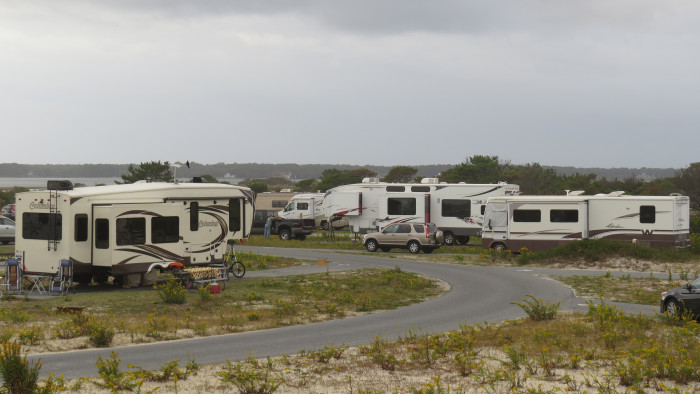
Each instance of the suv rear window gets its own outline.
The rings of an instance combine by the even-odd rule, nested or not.
[[[415,232],[419,233],[423,233],[424,229],[423,230],[423,225],[418,224],[414,224],[413,227]]]
[[[430,223],[431,224],[426,224],[430,233],[436,233],[438,231],[438,227],[434,224]]]

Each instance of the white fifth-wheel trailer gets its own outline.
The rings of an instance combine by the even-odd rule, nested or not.
[[[347,219],[349,225],[354,233],[364,233],[378,231],[391,224],[409,222],[427,222],[436,224],[443,232],[446,244],[467,243],[470,236],[479,236],[482,230],[483,209],[489,196],[518,194],[520,186],[506,183],[490,184],[440,183],[437,178],[425,178],[419,183],[389,183],[379,182],[377,178],[365,178],[362,183],[339,186],[328,190],[324,199],[324,210],[330,222],[342,218]]]
[[[574,240],[591,239],[609,239],[651,246],[671,248],[685,248],[690,246],[689,235],[689,197],[680,195],[660,196],[633,196],[618,192],[602,195],[586,196],[579,192],[572,192],[565,196],[502,196],[489,198],[486,207],[483,224],[482,247],[491,249],[518,251],[525,247],[530,251],[539,251],[563,245]]]
[[[106,281],[109,275],[120,281],[127,275],[143,274],[168,267],[172,263],[179,263],[185,266],[203,266],[222,263],[228,241],[247,238],[250,232],[254,209],[254,195],[249,188],[221,184],[191,183],[138,182],[131,184],[74,188],[70,181],[49,181],[47,190],[25,192],[16,194],[17,227],[16,242],[16,256],[26,273],[53,274],[58,271],[61,260],[70,260],[73,264],[74,277],[77,282],[94,280],[99,283]]]

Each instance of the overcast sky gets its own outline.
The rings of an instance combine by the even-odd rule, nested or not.
[[[386,165],[459,164],[471,155],[495,155],[512,163],[586,167],[686,167],[700,157],[700,0],[511,0],[429,0],[277,1],[191,0],[4,0],[0,2],[0,126],[2,133],[0,162],[41,163],[136,163],[156,160],[208,162]]]

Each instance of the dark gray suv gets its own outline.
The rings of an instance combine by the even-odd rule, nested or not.
[[[440,247],[444,240],[443,234],[434,223],[399,223],[387,226],[382,231],[378,232],[369,233],[363,236],[362,242],[368,251],[374,252],[380,249],[386,252],[393,248],[403,248],[407,249],[412,253],[418,253],[422,250],[426,253],[430,253],[434,250]]]

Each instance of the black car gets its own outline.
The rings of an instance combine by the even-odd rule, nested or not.
[[[682,310],[687,310],[693,313],[696,317],[700,316],[700,277],[692,282],[680,287],[673,288],[667,291],[661,293],[660,313],[675,314]]]

